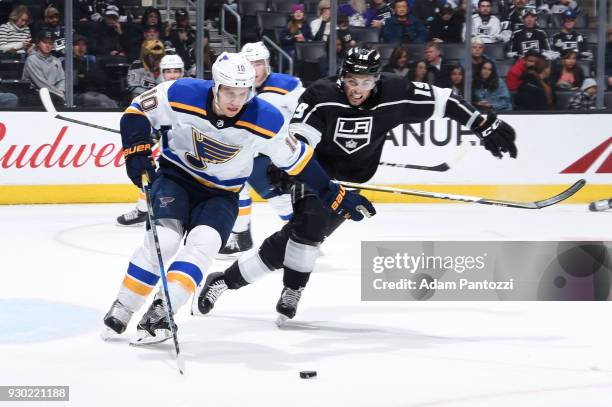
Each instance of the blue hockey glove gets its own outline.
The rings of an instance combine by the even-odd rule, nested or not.
[[[137,187],[142,188],[142,175],[145,171],[148,176],[150,183],[152,183],[156,176],[155,169],[156,169],[154,160],[151,156],[152,152],[150,143],[139,144],[133,145],[124,149],[123,152],[125,160],[127,175]]]
[[[332,181],[330,181],[328,190],[321,195],[321,200],[334,212],[348,219],[351,219],[355,221],[361,221],[365,216],[370,217],[376,215],[376,210],[370,201],[355,191],[347,191],[343,186]]]

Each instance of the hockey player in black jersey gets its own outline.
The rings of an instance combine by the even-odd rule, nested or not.
[[[510,48],[507,56],[514,58],[524,56],[527,51],[531,49],[534,49],[546,55],[550,53],[551,49],[546,32],[537,28],[536,23],[537,15],[534,9],[525,8],[522,13],[523,27],[520,29],[513,32],[510,41]]]
[[[378,51],[364,48],[352,48],[348,52],[339,77],[324,78],[313,83],[302,95],[289,126],[290,133],[314,147],[317,159],[331,177],[341,181],[368,182],[377,170],[387,132],[403,123],[419,123],[433,117],[448,117],[471,129],[480,137],[485,148],[500,159],[506,153],[515,158],[518,151],[514,143],[515,133],[512,127],[491,113],[485,118],[470,105],[451,93],[451,89],[441,88],[418,82],[407,82],[398,75],[380,73],[381,63]],[[302,292],[307,283],[319,252],[319,246],[345,219],[337,216],[303,185],[295,184],[292,188],[295,215],[281,230],[268,237],[257,251],[246,253],[223,272],[209,275],[198,298],[198,310],[204,314],[211,310],[219,296],[227,289],[237,289],[254,281],[273,270],[284,268],[283,289],[276,308],[279,314],[278,325],[295,315]]]

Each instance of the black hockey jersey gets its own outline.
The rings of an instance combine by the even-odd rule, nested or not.
[[[342,181],[367,182],[377,170],[387,132],[404,123],[418,123],[434,117],[448,117],[469,127],[481,116],[474,108],[451,93],[450,89],[437,87],[418,82],[407,82],[401,77],[394,74],[382,73],[377,89],[360,107],[354,107],[349,104],[344,92],[337,84],[337,76],[321,79],[312,84],[302,95],[289,126],[290,133],[304,140],[314,147],[316,156],[319,162],[331,177]]]
[[[560,53],[565,50],[570,49],[577,50],[579,58],[586,58],[591,57],[591,53],[587,50],[584,37],[580,33],[573,31],[570,33],[559,32],[553,35],[551,43],[552,43],[552,49]]]
[[[540,52],[551,50],[546,32],[542,30],[536,29],[529,30],[521,29],[514,32],[510,40],[510,56],[515,57],[524,55],[529,49],[534,49]]]

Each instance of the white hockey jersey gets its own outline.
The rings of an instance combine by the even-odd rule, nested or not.
[[[507,42],[511,35],[510,31],[506,31],[502,30],[501,23],[499,19],[495,16],[491,16],[486,22],[477,14],[472,17],[472,36],[477,37],[485,43]]]
[[[305,90],[300,80],[290,75],[279,73],[271,73],[263,84],[257,89],[259,97],[267,101],[280,110],[284,117],[287,123],[293,115],[298,103],[298,99]]]
[[[145,115],[152,127],[170,126],[172,128],[162,136],[160,152],[161,160],[166,160],[189,174],[200,183],[209,187],[238,192],[247,180],[252,170],[254,156],[260,153],[269,156],[274,164],[291,175],[299,174],[313,155],[313,148],[289,135],[282,114],[275,107],[258,97],[253,98],[234,118],[222,118],[215,115],[213,108],[212,81],[187,78],[163,83],[135,98],[130,106],[126,109],[125,114]]]

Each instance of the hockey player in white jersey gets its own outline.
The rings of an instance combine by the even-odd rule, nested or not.
[[[309,185],[336,214],[357,220],[376,213],[371,203],[357,193],[344,190],[339,184],[332,182],[315,158],[313,148],[288,134],[282,114],[273,106],[255,96],[254,84],[255,72],[249,62],[240,54],[222,53],[212,67],[213,81],[185,79],[163,83],[134,99],[121,118],[121,131],[127,174],[135,185],[142,188],[141,177],[145,172],[152,181],[151,198],[162,258],[167,260],[175,256],[174,261],[166,266],[170,304],[175,312],[185,304],[210,268],[214,258],[229,236],[238,212],[238,193],[252,171],[253,157],[259,153],[269,156],[275,165]],[[118,334],[124,332],[131,317],[142,306],[160,278],[156,251],[151,233],[147,230],[143,244],[132,255],[117,297],[104,319],[105,327]],[[156,298],[139,323],[137,344],[157,343],[168,339],[172,334],[162,298]],[[151,129],[169,125],[172,129],[162,134],[159,167],[156,173],[151,154]]]
[[[165,55],[160,62],[160,68],[163,77],[163,81],[177,80],[184,76],[184,63],[179,55]],[[135,208],[128,212],[121,215],[117,218],[117,222],[119,225],[126,226],[138,225],[144,223],[147,217],[147,207],[144,195],[141,191],[140,193]]]
[[[293,212],[290,195],[286,194],[270,184],[266,173],[270,162],[269,157],[262,155],[255,158],[253,171],[244,189],[240,192],[239,209],[239,214],[227,244],[220,253],[226,255],[233,255],[251,249],[253,245],[251,230],[251,203],[250,186],[273,207],[282,221],[286,222],[290,220]],[[252,65],[256,72],[255,86],[258,96],[275,106],[283,115],[287,123],[292,117],[300,97],[304,90],[300,80],[293,76],[281,73],[272,73],[269,61],[270,53],[266,46],[261,42],[244,44],[241,52]]]

